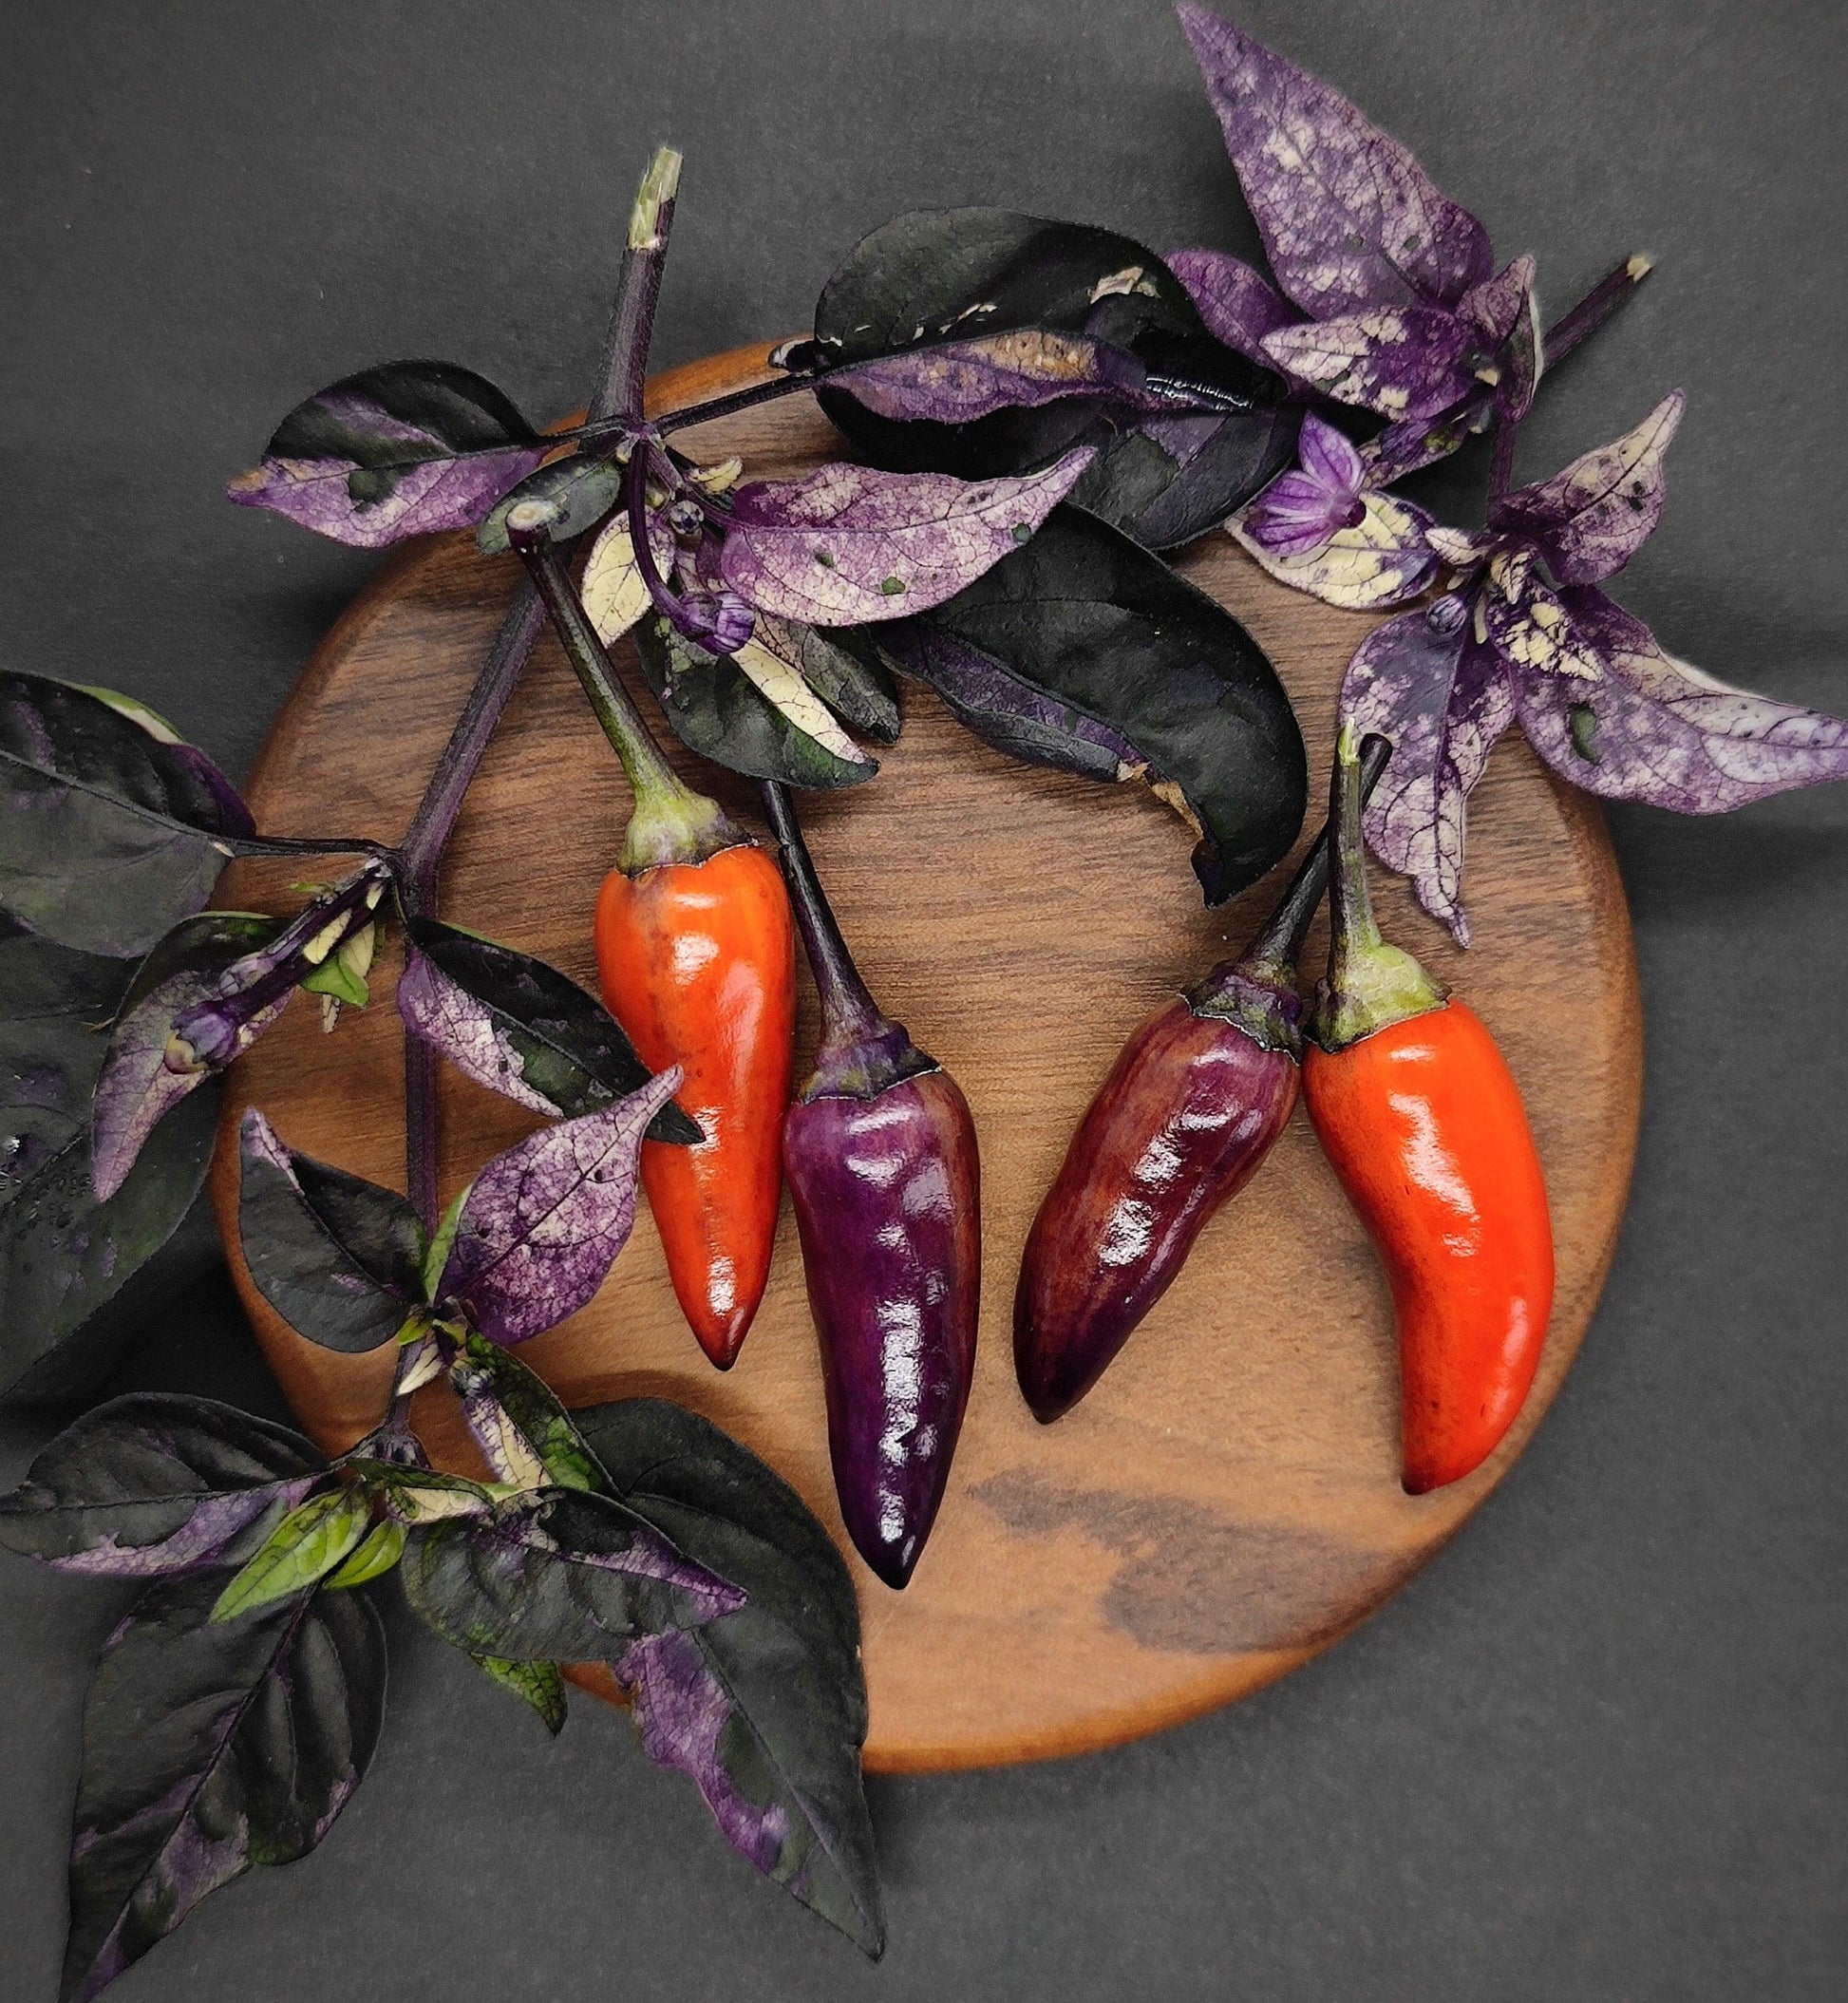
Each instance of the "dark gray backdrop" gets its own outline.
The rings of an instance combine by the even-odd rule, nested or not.
[[[1583,1356],[1533,1449],[1461,1541],[1354,1639],[1251,1704],[1119,1752],[1024,1770],[873,1786],[894,1944],[877,1972],[722,1850],[684,1782],[653,1771],[608,1716],[586,1714],[556,1748],[453,1654],[406,1634],[373,1775],[319,1855],[219,1896],[122,1985],[123,2001],[364,1998],[955,1998],[1788,1999],[1843,1994],[1843,1421],[1848,1371],[1840,1272],[1848,1141],[1848,790],[1838,787],[1703,824],[1633,809],[1612,815],[1643,956],[1649,1068],[1642,1149],[1621,1252]],[[980,199],[1113,224],[1159,245],[1254,243],[1182,41],[1160,0],[690,0],[663,4],[11,5],[0,10],[3,655],[19,666],[131,688],[241,773],[304,658],[370,562],[221,502],[218,491],[301,393],[372,359],[435,352],[484,368],[539,414],[569,406],[589,385],[632,181],[657,137],[688,154],[657,354],[664,363],[799,327],[836,255],[898,209]],[[1246,24],[1337,80],[1489,221],[1502,255],[1532,248],[1556,309],[1624,251],[1653,252],[1658,275],[1547,395],[1521,443],[1529,476],[1630,425],[1672,384],[1690,392],[1663,527],[1621,588],[1669,646],[1733,680],[1842,709],[1844,33],[1836,5],[1699,0],[1243,0]],[[82,1688],[119,1594],[0,1563],[0,1994],[53,1995]],[[197,1230],[198,1276],[122,1379],[276,1402]],[[47,1423],[0,1421],[0,1482],[14,1480]]]

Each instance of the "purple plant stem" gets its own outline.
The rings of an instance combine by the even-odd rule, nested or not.
[[[841,1045],[876,1037],[888,1027],[852,959],[817,877],[803,839],[782,784],[765,780],[759,787],[767,821],[781,850],[781,860],[790,885],[792,907],[816,982],[821,1011],[823,1046]]]
[[[1542,350],[1546,367],[1551,369],[1594,331],[1618,307],[1630,297],[1648,275],[1652,266],[1647,256],[1635,254],[1612,269],[1597,285],[1556,321],[1543,336]]]

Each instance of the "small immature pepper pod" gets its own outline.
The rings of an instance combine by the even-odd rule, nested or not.
[[[1304,1067],[1304,1095],[1318,1138],[1386,1267],[1396,1313],[1402,1385],[1403,1481],[1408,1493],[1424,1493],[1471,1473],[1499,1445],[1527,1397],[1542,1350],[1553,1300],[1554,1254],[1544,1179],[1518,1087],[1489,1032],[1473,1011],[1446,994],[1409,955],[1385,943],[1375,923],[1367,884],[1356,748],[1351,728],[1344,728],[1336,757],[1331,815],[1337,838],[1329,972],[1318,991]]]
[[[979,1168],[970,1108],[954,1081],[877,1010],[846,952],[782,788],[767,783],[763,789],[821,1002],[821,1032],[817,1069],[788,1111],[783,1125],[783,1163],[799,1223],[811,1309],[820,1340],[835,1483],[846,1528],[868,1565],[894,1589],[907,1584],[941,1503],[972,1379],[980,1290]]]
[[[1204,1226],[1249,1181],[1284,1129],[1297,1097],[1300,1045],[1296,962],[1328,880],[1327,830],[1312,845],[1273,916],[1242,955],[1218,964],[1187,993],[1160,1006],[1133,1032],[1075,1132],[1063,1165],[1038,1211],[1023,1257],[1013,1311],[1016,1372],[1023,1393],[1038,1419],[1049,1424],[1081,1401],[1179,1273]],[[1368,786],[1385,765],[1385,740],[1374,741]]]
[[[636,801],[618,863],[602,887],[595,914],[594,939],[603,1001],[651,1069],[680,1065],[686,1080],[675,1097],[706,1136],[695,1146],[647,1141],[641,1150],[641,1175],[677,1298],[704,1351],[720,1370],[731,1366],[763,1297],[770,1268],[782,1187],[780,1137],[793,1069],[794,938],[788,899],[778,866],[710,799],[688,788],[670,768],[611,667],[543,527],[528,528],[509,517],[509,539],[526,562],[594,710],[625,767]]]

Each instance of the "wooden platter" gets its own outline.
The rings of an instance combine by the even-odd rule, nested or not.
[[[1584,1334],[1615,1242],[1633,1156],[1640,1091],[1640,1025],[1632,942],[1616,867],[1595,805],[1554,782],[1516,736],[1503,742],[1473,803],[1467,891],[1479,944],[1461,954],[1395,881],[1380,879],[1382,922],[1484,1015],[1520,1081],[1549,1181],[1558,1254],[1558,1298],[1537,1387],[1508,1442],[1472,1479],[1422,1499],[1400,1489],[1392,1323],[1385,1281],[1300,1112],[1254,1183],[1206,1233],[1189,1268],[1084,1404],[1049,1429],[1031,1419],[1011,1376],[1010,1304],[1021,1244],[1075,1122],[1135,1022],[1253,929],[1282,876],[1217,913],[1200,906],[1181,822],[1141,787],[1103,787],[1012,764],[969,738],[925,690],[908,687],[905,733],[870,786],[804,800],[804,824],[844,931],[876,994],[961,1081],[982,1135],[986,1276],[978,1374],[944,1512],[909,1590],[892,1594],[852,1557],[862,1610],[874,1771],[929,1771],[1047,1757],[1112,1745],[1233,1701],[1292,1669],[1372,1612],[1458,1528],[1528,1444]],[[248,791],[266,831],[401,833],[517,582],[516,566],[450,537],[411,547],[382,570],[327,636],[284,710]],[[551,635],[543,639],[470,795],[443,873],[443,916],[540,954],[594,988],[589,916],[628,808],[623,781]],[[714,1372],[679,1317],[648,1215],[594,1303],[521,1352],[570,1403],[666,1394],[707,1415],[777,1466],[845,1544],[831,1486],[819,1365],[787,1202],[769,1293],[734,1370]],[[268,1355],[303,1423],[330,1449],[349,1446],[381,1409],[391,1357],[336,1357],[295,1337],[251,1291],[236,1249],[235,1130],[244,1106],[260,1105],[292,1146],[403,1187],[401,1046],[386,960],[371,1007],[327,1038],[302,1004],[234,1071],[213,1186],[231,1263]],[[1314,769],[1326,770],[1339,672],[1368,624],[1286,591],[1218,535],[1188,550],[1178,567],[1240,615],[1275,661],[1301,716]],[[791,474],[842,448],[807,398],[793,398],[676,440],[704,459],[740,452],[754,474]],[[449,1073],[442,1095],[444,1196],[536,1123]],[[754,379],[765,350],[754,347],[657,378],[653,407],[675,407]],[[284,910],[294,868],[237,864],[217,901]],[[424,1391],[417,1414],[434,1451],[469,1464],[445,1392]],[[755,826],[754,789],[685,756],[684,766]],[[804,971],[797,1075],[814,1043],[814,1004]]]

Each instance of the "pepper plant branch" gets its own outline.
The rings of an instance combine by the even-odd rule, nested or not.
[[[791,893],[791,905],[815,978],[821,1007],[825,1038],[876,1036],[887,1026],[851,957],[818,879],[799,823],[783,784],[765,779],[759,787],[766,818],[779,846]]]
[[[638,419],[642,416],[647,364],[683,156],[670,147],[659,146],[646,170],[632,210],[615,311],[605,350],[602,373],[610,408],[592,411],[593,420],[611,415]]]
[[[1545,367],[1550,369],[1559,363],[1636,291],[1652,268],[1649,256],[1637,253],[1615,267],[1544,333],[1542,346]]]
[[[1494,430],[1489,475],[1489,496],[1491,501],[1499,501],[1508,493],[1512,484],[1516,444],[1520,422],[1504,409],[1499,408]]]

